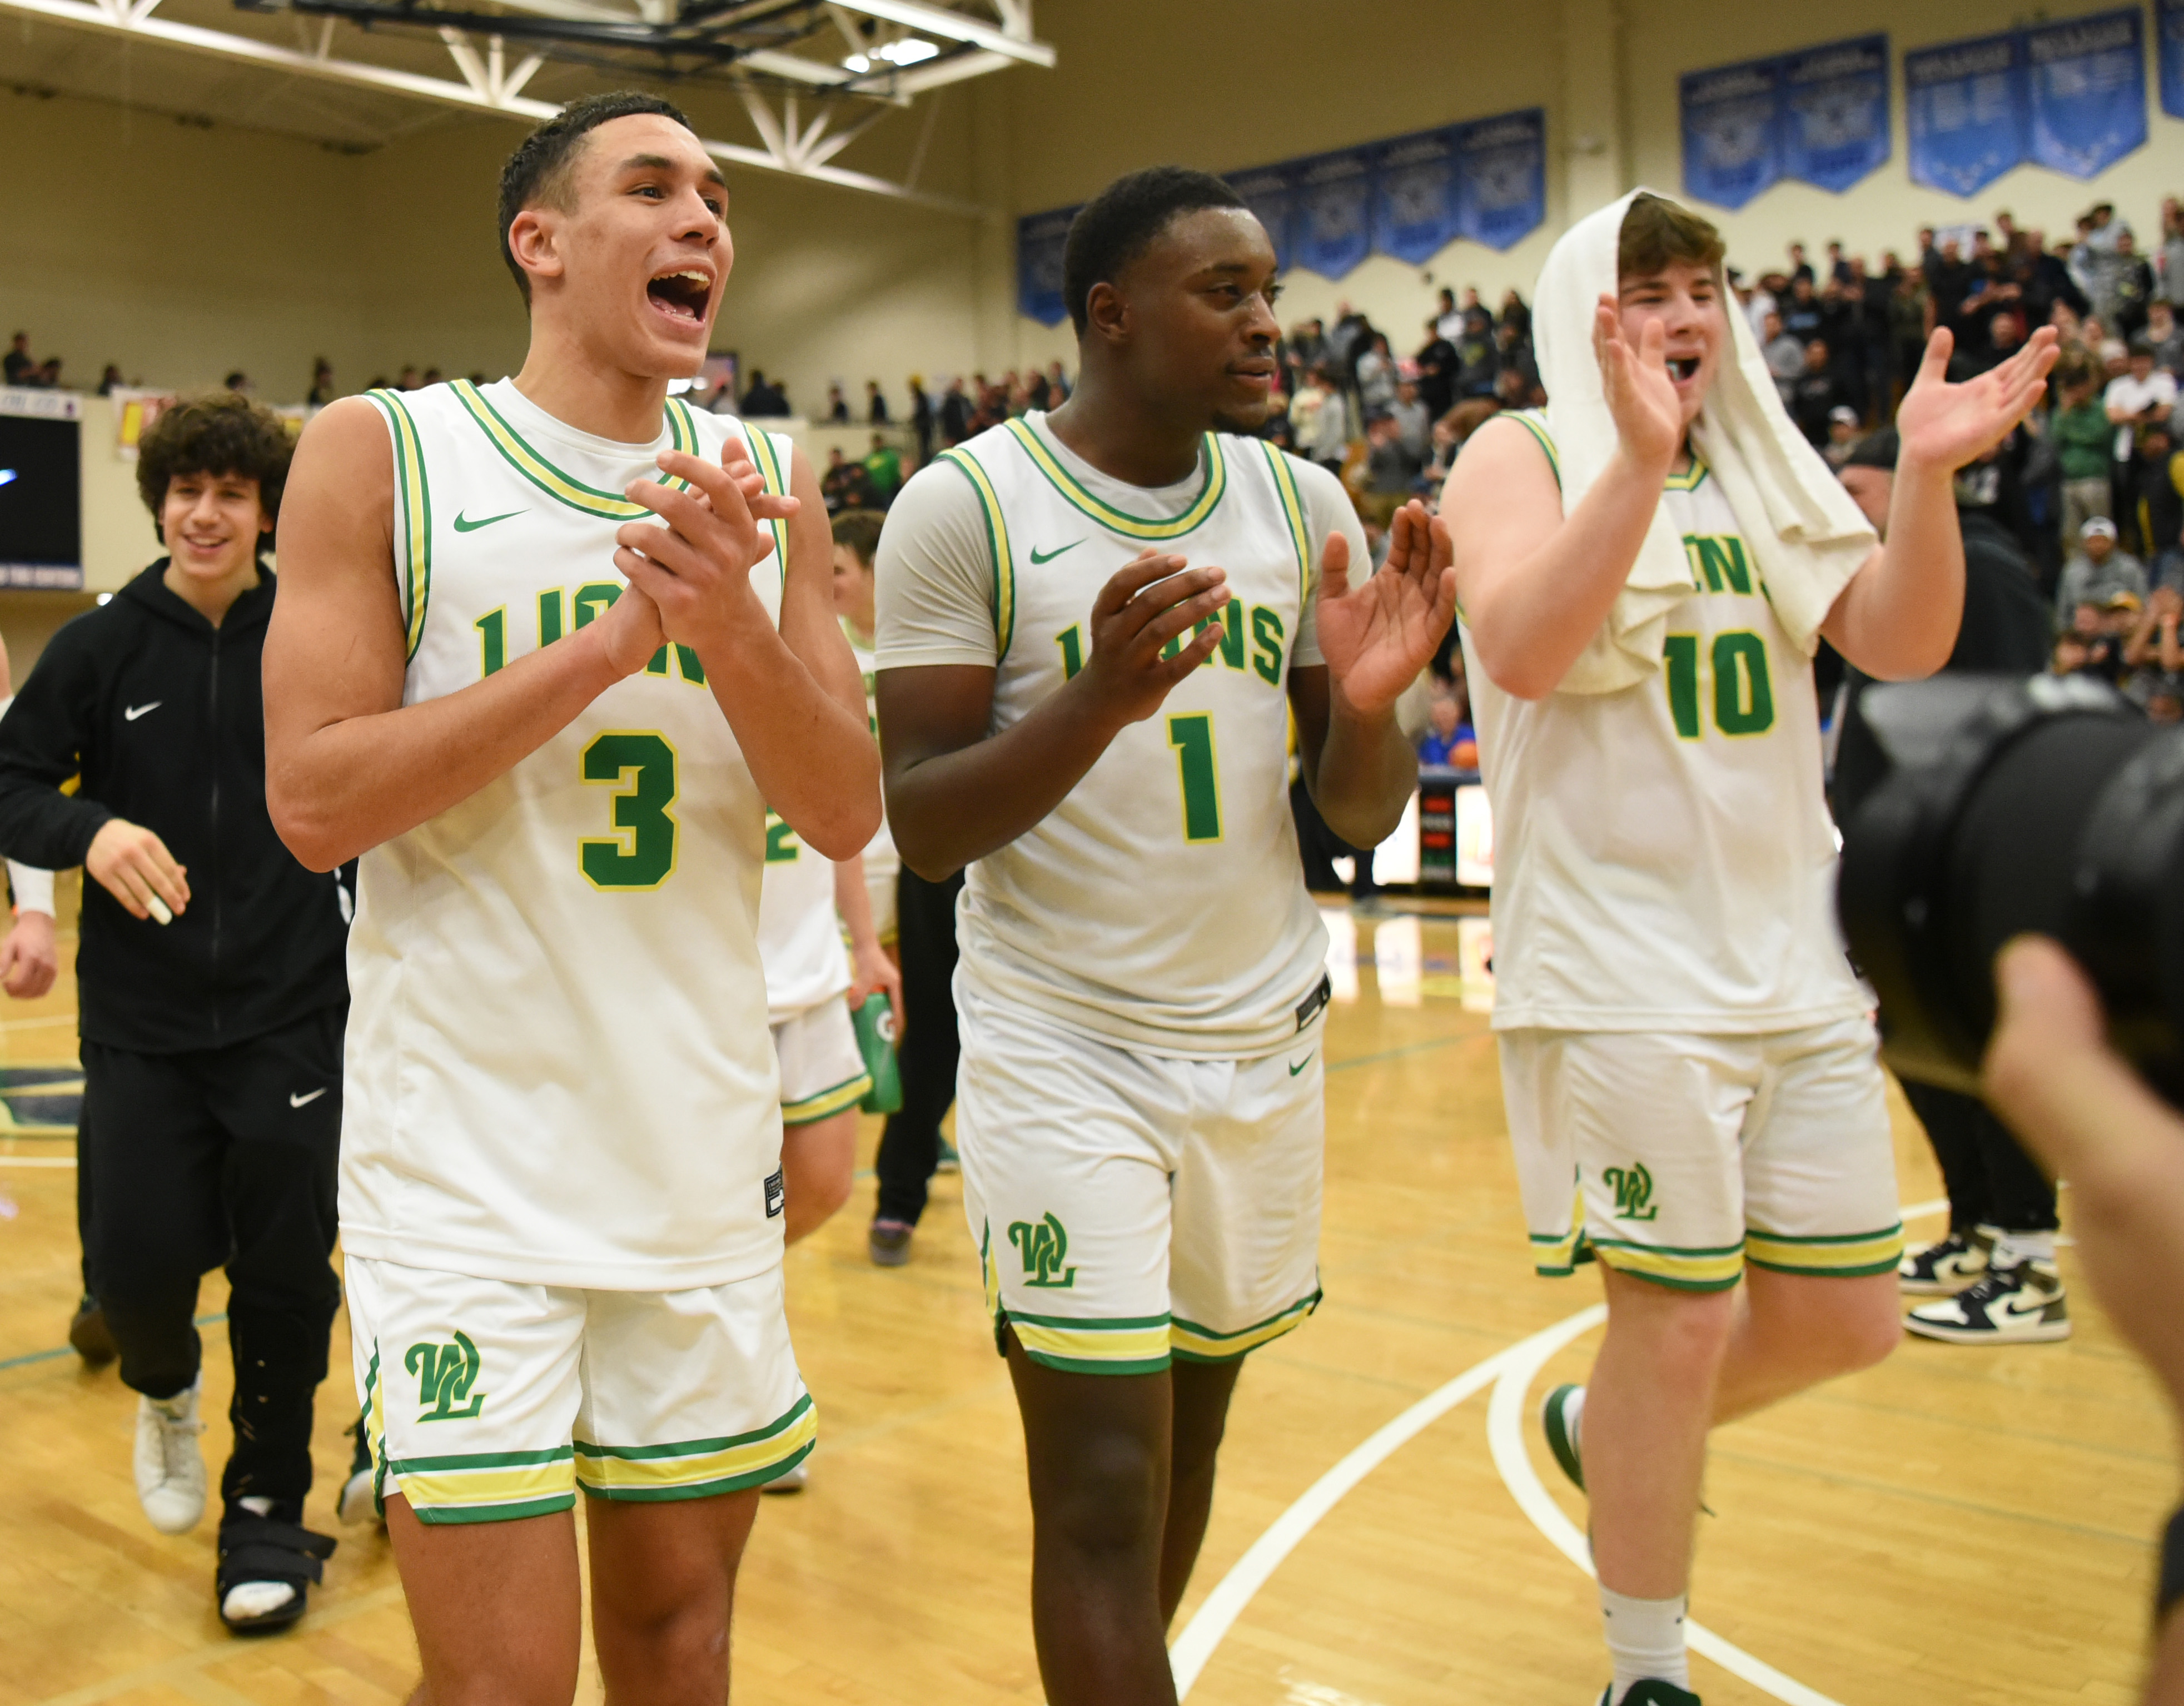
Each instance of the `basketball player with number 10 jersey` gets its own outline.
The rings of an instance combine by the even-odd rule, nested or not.
[[[862,847],[878,822],[877,764],[854,664],[832,616],[829,543],[811,472],[787,442],[666,397],[669,378],[699,367],[732,258],[720,173],[678,112],[651,97],[622,94],[570,106],[517,150],[502,181],[502,248],[531,312],[531,354],[515,379],[337,403],[314,422],[298,453],[267,672],[269,804],[292,850],[317,869],[361,852],[340,1199],[355,1363],[376,1477],[432,1698],[569,1698],[579,1647],[573,1496],[588,1493],[599,1654],[610,1694],[675,1674],[726,1698],[728,1604],[759,1487],[808,1452],[816,1429],[782,1312],[781,1112],[755,930],[768,801],[811,848],[840,857]]]

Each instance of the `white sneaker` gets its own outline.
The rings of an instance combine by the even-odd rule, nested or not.
[[[809,1453],[792,1467],[760,1486],[760,1492],[767,1494],[783,1494],[803,1491],[809,1484]]]
[[[154,1529],[175,1536],[193,1529],[202,1517],[207,1497],[207,1474],[198,1439],[204,1428],[198,1412],[203,1376],[188,1389],[164,1401],[140,1396],[134,1454],[134,1474],[141,1505]]]

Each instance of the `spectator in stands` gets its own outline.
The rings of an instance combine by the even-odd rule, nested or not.
[[[2132,490],[2129,471],[2134,449],[2134,431],[2140,426],[2166,421],[2178,404],[2179,388],[2176,375],[2155,368],[2153,345],[2142,337],[2128,347],[2126,371],[2109,380],[2103,394],[2104,410],[2115,432],[2113,448],[2114,478],[2120,500]],[[2131,505],[2120,500],[2118,511],[2128,518]]]
[[[2110,316],[2115,331],[2128,340],[2142,330],[2155,290],[2152,270],[2144,258],[2137,254],[2134,234],[2126,226],[2120,231],[2113,258],[2113,308]]]
[[[846,425],[850,423],[850,410],[839,382],[831,382],[827,388],[827,398],[824,419],[827,425]]]
[[[1357,381],[1362,410],[1368,417],[1390,410],[1395,400],[1398,375],[1386,336],[1374,332],[1359,354],[1356,365]]]
[[[1073,390],[1073,386],[1067,373],[1062,362],[1056,360],[1050,363],[1047,371],[1050,406],[1057,408],[1068,400]]]
[[[125,384],[122,373],[117,364],[109,362],[104,365],[96,393],[101,397],[110,396],[114,390]]]
[[[228,392],[239,395],[248,395],[254,389],[246,373],[239,369],[229,372],[223,380],[222,387]]]
[[[2141,428],[2137,436],[2133,485],[2134,510],[2137,538],[2153,586],[2184,588],[2184,452],[2177,451],[2169,423],[2163,421]]]
[[[910,400],[910,422],[915,436],[918,463],[921,467],[932,459],[933,441],[936,427],[936,412],[931,399],[922,386],[922,375],[913,374],[908,377],[907,387]]]
[[[787,415],[788,409],[784,392],[767,381],[763,370],[753,367],[749,383],[739,402],[739,414],[745,417],[775,418]]]
[[[1764,315],[1759,340],[1763,358],[1786,404],[1792,398],[1797,381],[1806,369],[1805,345],[1786,331],[1780,313],[1770,310]]]
[[[13,334],[9,348],[4,356],[0,356],[0,376],[8,387],[21,387],[33,384],[36,362],[29,352],[29,338],[26,332],[19,331]]]
[[[1453,288],[1444,287],[1439,292],[1437,313],[1429,323],[1435,334],[1453,343],[1460,335],[1463,326],[1463,316],[1458,307]]]
[[[2158,585],[2153,588],[2124,645],[2124,666],[2133,672],[2132,696],[2142,704],[2157,692],[2174,693],[2179,673],[2184,673],[2184,650],[2180,650],[2178,634],[2179,617],[2184,617],[2184,598],[2175,587]]]
[[[1382,411],[1368,415],[1366,490],[1383,512],[1378,518],[1384,527],[1396,506],[1412,494],[1423,469],[1423,460],[1404,441],[1400,426],[1391,413]]]
[[[944,444],[950,447],[961,443],[971,435],[971,422],[974,412],[973,406],[965,390],[962,378],[950,378],[944,393],[939,411],[940,435]]]
[[[1858,410],[1847,405],[1837,405],[1830,413],[1828,442],[1822,449],[1824,457],[1831,468],[1840,471],[1859,441],[1861,424]]]
[[[1428,728],[1417,742],[1420,766],[1466,770],[1477,768],[1476,732],[1468,724],[1464,703],[1456,691],[1436,689],[1429,701]]]
[[[2062,387],[2060,404],[2053,415],[2048,431],[2060,461],[2062,510],[2061,529],[2064,538],[2075,541],[2087,519],[2110,516],[2113,502],[2110,474],[2114,432],[2099,396],[2101,383],[2098,370],[2079,357]]]
[[[1810,443],[1819,448],[1829,442],[1830,417],[1834,410],[1847,404],[1842,386],[1832,370],[1830,348],[1824,339],[1813,337],[1805,343],[1803,371],[1793,383],[1787,400],[1791,414]]]
[[[421,385],[417,369],[413,364],[404,364],[399,370],[393,388],[398,392],[408,393],[420,389]]]
[[[1502,378],[1513,373],[1527,394],[1539,378],[1532,347],[1518,322],[1505,316],[1496,323],[1495,332],[1498,369],[1496,391],[1502,393]]]
[[[1400,379],[1396,388],[1396,397],[1389,412],[1396,422],[1403,444],[1423,466],[1430,454],[1433,418],[1420,397],[1418,387],[1413,380]]]
[[[1414,356],[1420,398],[1432,419],[1438,420],[1456,403],[1460,360],[1454,343],[1440,328],[1446,315],[1425,321],[1426,339]],[[1452,293],[1444,289],[1441,293],[1444,302],[1452,302]]]
[[[2172,306],[2184,310],[2184,202],[2175,197],[2165,198],[2161,205],[2162,248],[2159,265],[2161,294]]]
[[[827,466],[821,481],[822,499],[830,516],[847,510],[876,508],[869,477],[862,463],[847,462],[838,444],[829,448]]]
[[[2134,610],[2142,604],[2148,590],[2146,571],[2138,560],[2119,548],[2115,521],[2105,516],[2095,516],[2082,523],[2077,550],[2064,567],[2058,588],[2056,610],[2059,627],[2073,627],[2082,605],[2104,610],[2117,594],[2128,594],[2135,599]]]
[[[1311,374],[1308,422],[1295,427],[1302,454],[1340,476],[1351,438],[1350,403],[1336,369],[1324,363]],[[1306,403],[1307,393],[1301,391],[1293,409]]]
[[[1518,340],[1529,348],[1531,343],[1532,315],[1529,307],[1517,289],[1513,287],[1507,291],[1502,303],[1497,321],[1497,326],[1514,327]]]
[[[1808,270],[1803,276],[1792,277],[1788,301],[1777,305],[1784,329],[1803,345],[1825,334],[1823,309]]]
[[[861,465],[871,488],[873,503],[861,507],[888,508],[903,481],[900,456],[887,442],[883,435],[877,432],[871,434],[871,449]]]
[[[315,360],[311,385],[305,399],[307,406],[314,409],[326,406],[336,399],[333,370],[326,358],[320,356]]]
[[[33,382],[38,388],[56,389],[60,387],[60,379],[63,365],[62,358],[56,356],[47,358],[38,365]]]
[[[2184,326],[2179,323],[2176,309],[2166,298],[2157,296],[2149,302],[2148,320],[2142,336],[2153,350],[2154,367],[2175,376],[2184,376]]]
[[[436,366],[427,366],[424,371],[419,388],[424,388],[443,382],[444,376],[442,371]]]
[[[1457,393],[1460,399],[1495,396],[1500,368],[1498,352],[1494,340],[1491,321],[1482,307],[1474,306],[1466,310],[1462,332],[1456,344],[1458,357]]]

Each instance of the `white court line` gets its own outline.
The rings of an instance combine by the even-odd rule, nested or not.
[[[0,1156],[0,1167],[41,1168],[74,1168],[78,1164],[75,1157]]]
[[[1605,1306],[1599,1306],[1531,1338],[1504,1356],[1490,1404],[1487,1434],[1496,1465],[1517,1503],[1543,1536],[1589,1576],[1594,1575],[1587,1540],[1543,1488],[1524,1448],[1523,1424],[1527,1393],[1542,1366],[1561,1346],[1605,1319]],[[1685,1620],[1688,1647],[1789,1706],[1838,1706],[1838,1703],[1789,1677],[1696,1621]]]
[[[1906,1222],[1948,1212],[1950,1205],[1947,1196],[1903,1206],[1900,1211],[1900,1218]]]
[[[1212,1654],[1239,1616],[1275,1569],[1334,1505],[1400,1447],[1493,1380],[1508,1362],[1542,1340],[1562,1335],[1557,1345],[1604,1317],[1604,1306],[1596,1306],[1479,1362],[1386,1424],[1328,1471],[1255,1542],[1204,1602],[1170,1649],[1178,1702],[1186,1698]]]

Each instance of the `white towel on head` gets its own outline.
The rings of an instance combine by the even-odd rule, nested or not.
[[[1759,568],[1777,618],[1792,640],[1809,655],[1834,601],[1878,543],[1875,531],[1788,415],[1743,315],[1725,313],[1731,344],[1691,432],[1693,449],[1719,483]],[[1591,335],[1597,299],[1618,292],[1619,235],[1625,212],[1641,188],[1579,221],[1554,245],[1540,276],[1534,310],[1539,371],[1548,395],[1547,423],[1555,445],[1566,514],[1573,510],[1617,452],[1618,433],[1606,400]],[[1557,691],[1594,694],[1619,690],[1644,679],[1661,665],[1668,613],[1693,590],[1683,544],[1663,507],[1658,510],[1620,595]]]

